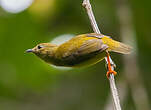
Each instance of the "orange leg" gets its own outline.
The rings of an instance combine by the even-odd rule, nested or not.
[[[107,51],[107,56],[108,66],[107,64],[108,68],[108,71],[106,75],[108,79],[110,76],[110,74],[112,74],[116,75],[118,73],[113,70],[112,69],[109,56],[110,56],[108,52]]]

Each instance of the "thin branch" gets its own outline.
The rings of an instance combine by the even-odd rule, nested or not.
[[[125,101],[125,100],[127,97],[128,93],[128,89],[126,88],[128,88],[128,84],[126,82],[122,77],[121,79],[117,81],[118,90],[120,93],[120,104],[123,105]],[[109,95],[106,101],[106,103],[104,107],[104,110],[112,110],[112,97],[113,96]]]
[[[101,34],[101,33],[98,27],[93,13],[91,5],[89,0],[83,0],[83,4],[82,4],[85,9],[86,9],[89,19],[91,23],[91,25],[93,29],[94,32],[100,34]],[[114,104],[116,110],[121,110],[120,102],[117,90],[115,83],[114,76],[115,75],[111,74],[109,79],[111,91],[112,93]],[[111,58],[110,57],[110,61],[112,65],[112,69],[114,70],[114,64]],[[106,64],[108,64],[107,60],[105,57]]]
[[[94,32],[100,34],[101,34],[101,33],[98,27],[93,13],[91,5],[89,0],[83,0],[82,6],[86,9],[89,19],[91,23],[91,25],[93,29]]]
[[[114,76],[115,75],[111,74],[109,79],[110,83],[110,87],[112,94],[115,106],[115,109],[117,110],[121,110],[120,102],[117,89],[115,83]]]

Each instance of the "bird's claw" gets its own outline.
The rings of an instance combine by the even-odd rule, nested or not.
[[[111,71],[108,71],[106,75],[109,80],[110,74],[111,74],[115,75],[113,76],[117,75],[117,72],[113,70],[109,70]]]

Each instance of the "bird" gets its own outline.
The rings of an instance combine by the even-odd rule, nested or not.
[[[56,66],[71,67],[83,67],[93,65],[101,61],[106,57],[107,57],[108,63],[108,68],[107,77],[109,77],[112,72],[115,76],[117,74],[111,67],[111,63],[109,59],[110,55],[109,56],[109,52],[114,52],[124,54],[129,54],[131,51],[131,46],[125,44],[118,41],[114,40],[109,36],[101,34],[91,33],[87,33],[89,34],[81,34],[74,37],[64,43],[60,45],[58,45],[50,43],[41,43],[35,46],[34,48],[25,50],[28,53],[33,53],[41,59],[48,63]]]

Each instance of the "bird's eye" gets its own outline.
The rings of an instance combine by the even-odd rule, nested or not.
[[[40,49],[44,46],[38,45],[38,47],[36,48]]]

